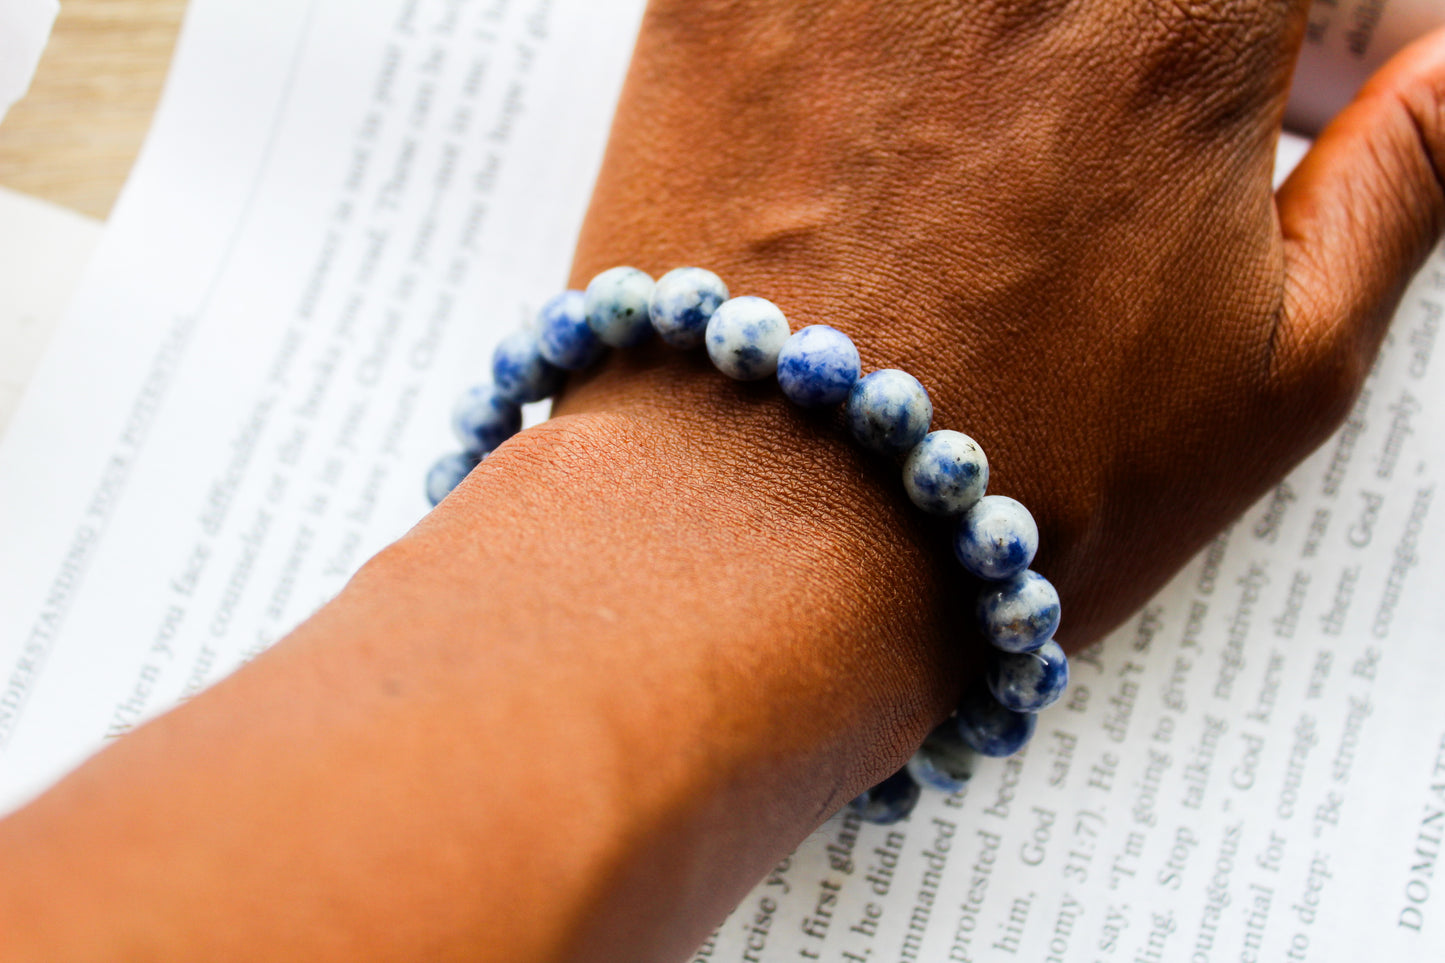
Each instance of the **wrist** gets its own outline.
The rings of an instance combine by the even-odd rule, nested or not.
[[[509,691],[535,694],[538,703],[517,717],[544,719],[602,743],[586,753],[589,769],[568,777],[623,793],[599,818],[617,821],[610,836],[628,840],[617,869],[640,886],[703,880],[697,892],[677,892],[665,904],[727,910],[764,869],[857,792],[897,768],[958,698],[967,659],[983,652],[939,631],[940,624],[965,624],[937,590],[933,570],[953,563],[920,543],[895,499],[895,471],[864,459],[829,421],[816,423],[783,405],[775,387],[739,385],[687,366],[638,356],[639,370],[578,384],[562,408],[606,407],[606,411],[563,415],[502,445],[405,541],[380,559],[366,577],[408,596],[416,583],[428,610],[457,605],[447,623],[487,626],[484,662],[508,665]],[[604,928],[636,891],[620,885],[590,919]],[[550,757],[551,731],[517,735],[541,757]],[[444,602],[431,599],[436,573],[445,573]],[[598,759],[614,759],[620,768],[590,769]],[[658,932],[670,932],[677,922],[658,919]],[[561,695],[566,712],[546,705]]]
[[[323,957],[312,940],[371,931],[463,941],[480,927],[474,898],[505,875],[512,948],[532,946],[541,960],[630,928],[629,946],[645,931],[674,957],[704,936],[694,928],[723,915],[770,864],[855,793],[898,766],[955,698],[959,667],[933,635],[923,551],[886,520],[894,508],[828,427],[792,422],[777,397],[724,397],[728,419],[704,409],[720,382],[685,374],[699,405],[656,405],[638,388],[673,376],[661,366],[610,399],[615,411],[562,417],[505,444],[440,509],[366,567],[340,597],[283,643],[210,692],[114,745],[5,826],[48,841],[27,848],[28,859],[93,886],[95,933],[197,957],[291,944],[295,957]],[[235,904],[257,907],[245,937],[211,925]],[[295,920],[287,907],[331,907],[323,919]],[[311,867],[306,874],[284,873],[275,858]],[[248,840],[263,829],[271,844],[256,850]],[[146,926],[157,919],[177,924],[162,935]]]

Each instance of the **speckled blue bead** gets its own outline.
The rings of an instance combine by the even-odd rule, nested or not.
[[[1007,496],[989,495],[982,498],[962,517],[955,535],[954,546],[956,557],[969,573],[981,579],[993,581],[1007,580],[1027,569],[1037,552],[1039,537],[1037,526],[1031,514],[1022,504]]]
[[[959,708],[954,720],[963,742],[984,756],[1001,757],[1012,755],[1025,746],[1035,731],[1037,716],[1031,713],[1019,713],[1000,705],[983,684],[970,689]]]
[[[519,403],[530,403],[549,397],[561,386],[563,372],[551,364],[540,354],[537,333],[525,329],[514,332],[501,340],[494,350],[492,361],[492,378],[497,393],[504,398]]]
[[[453,429],[467,453],[482,454],[492,451],[519,430],[521,425],[521,411],[516,403],[501,396],[490,383],[483,382],[468,389],[458,401],[453,411]]]
[[[914,809],[921,794],[920,786],[910,777],[906,769],[902,769],[856,797],[850,805],[865,821],[880,825],[891,825],[907,817]]]
[[[916,782],[925,787],[952,794],[962,791],[975,773],[980,755],[963,741],[955,720],[951,718],[933,730],[907,764],[906,769]]]
[[[966,434],[950,430],[938,430],[930,433],[911,450],[904,464],[903,475],[904,487],[911,501],[922,510],[936,515],[956,515],[968,510],[984,495],[988,480],[988,462],[981,446]]]
[[[432,506],[436,506],[460,483],[481,460],[480,456],[464,452],[458,452],[444,456],[433,465],[426,475],[425,484],[426,497]]]
[[[718,370],[737,380],[757,380],[770,376],[776,371],[778,356],[790,333],[786,318],[778,307],[764,298],[745,296],[725,301],[714,313],[707,325],[705,343],[709,357]]]
[[[841,404],[845,399],[861,374],[861,361],[858,351],[847,335],[828,325],[809,325],[790,336],[780,350],[777,361],[777,378],[784,395],[799,406],[812,407]]]
[[[848,421],[853,434],[859,443],[872,450],[888,454],[902,454],[921,442],[926,435],[933,416],[932,404],[926,391],[916,378],[898,369],[884,369],[865,376],[854,385],[847,399]]]
[[[612,347],[627,347],[635,345],[646,339],[652,330],[649,307],[655,285],[653,279],[646,273],[632,267],[616,267],[603,272],[592,279],[584,294],[584,306],[587,322],[597,336],[603,343]]]
[[[554,297],[543,305],[537,320],[539,350],[544,359],[558,368],[568,371],[582,370],[596,361],[604,347],[586,321],[585,296],[582,291],[568,290]]]
[[[662,340],[670,346],[682,349],[696,348],[703,344],[708,322],[719,306],[730,298],[728,288],[716,274],[705,269],[693,267],[682,267],[668,272],[658,279],[650,300],[649,313],[652,326]]]
[[[1061,615],[1060,601],[1057,591],[1047,579],[1033,570],[1027,570],[1009,580],[985,587],[980,593],[977,602],[977,614],[981,630],[992,646],[1005,652],[1018,653],[1034,651],[1050,639],[1058,627]]]
[[[1034,651],[1025,653],[998,652],[989,666],[986,677],[989,688],[995,699],[1004,707],[1017,712],[1037,712],[1051,705],[1061,697],[1068,683],[1069,670],[1067,657],[1057,642],[1050,640]]]

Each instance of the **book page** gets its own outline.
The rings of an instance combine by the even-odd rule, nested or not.
[[[7,295],[0,303],[0,439],[58,323],[65,313],[104,229],[101,223],[63,207],[0,186],[0,289]]]
[[[0,0],[0,120],[2,120],[10,107],[25,94],[29,87],[48,40],[59,9],[58,0]]]
[[[0,447],[0,812],[19,805],[110,739],[205,687],[269,646],[333,595],[366,558],[404,532],[426,512],[423,476],[436,457],[456,448],[447,416],[458,393],[487,372],[492,347],[562,286],[644,4],[639,0],[193,0],[155,126],[84,282]]]
[[[1285,117],[1286,127],[1306,136],[1314,136],[1345,107],[1373,73],[1410,42],[1445,24],[1445,4],[1437,0],[1316,0],[1311,5]]]

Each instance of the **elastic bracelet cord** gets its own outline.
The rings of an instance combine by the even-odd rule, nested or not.
[[[453,411],[453,428],[464,450],[442,457],[426,476],[426,495],[435,506],[486,456],[521,428],[521,405],[553,396],[568,373],[592,366],[607,348],[629,348],[655,335],[677,349],[705,348],[716,369],[737,380],[758,380],[775,375],[782,391],[793,403],[810,408],[844,405],[849,429],[861,446],[884,455],[903,456],[902,480],[909,499],[925,513],[954,521],[953,552],[965,571],[985,583],[976,603],[977,624],[993,648],[983,681],[970,688],[954,713],[930,733],[906,766],[850,803],[868,821],[888,825],[910,814],[924,786],[952,794],[965,789],[980,757],[1010,756],[1024,747],[1036,728],[1036,713],[1061,698],[1069,676],[1067,657],[1053,637],[1060,620],[1059,595],[1046,578],[1029,568],[1038,548],[1038,527],[1026,507],[1008,496],[985,494],[990,469],[982,447],[968,435],[948,430],[929,431],[934,412],[928,393],[915,377],[898,369],[881,369],[862,376],[860,354],[847,335],[827,325],[809,325],[793,334],[783,312],[769,300],[751,296],[731,297],[721,278],[694,266],[674,269],[655,281],[641,270],[618,266],[595,276],[584,291],[565,291],[544,304],[533,327],[510,334],[494,349],[491,380],[467,389]]]

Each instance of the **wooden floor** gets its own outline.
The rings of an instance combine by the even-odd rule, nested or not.
[[[43,198],[102,219],[108,214],[138,152],[158,100],[185,7],[185,0],[63,0],[55,29],[28,95],[13,107],[0,127],[0,185]]]

